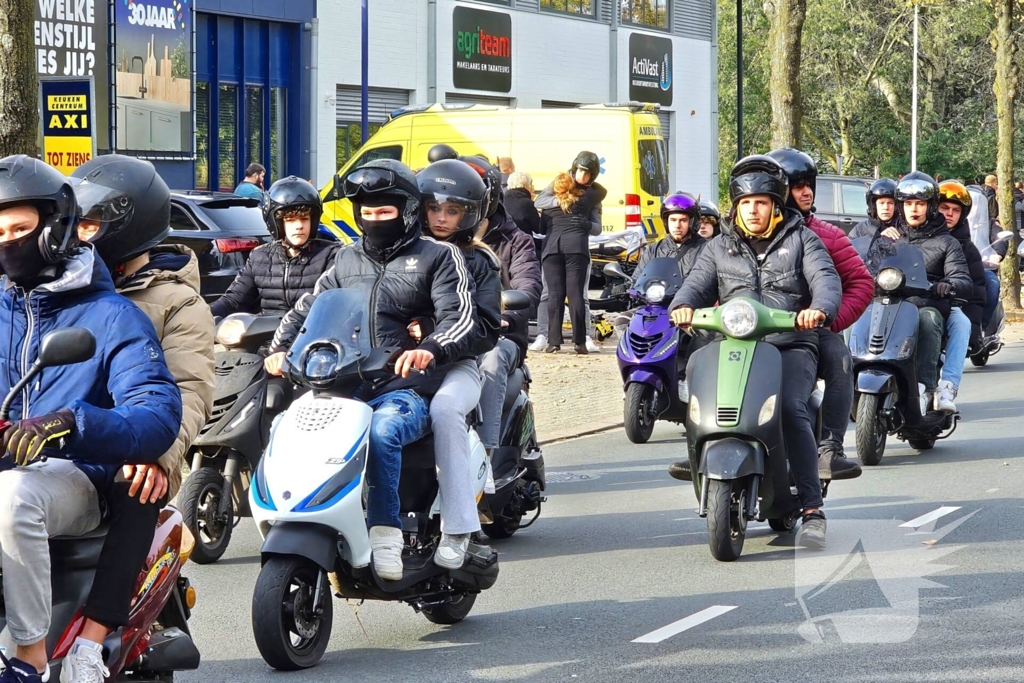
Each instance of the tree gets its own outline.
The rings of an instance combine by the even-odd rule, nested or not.
[[[764,11],[769,20],[770,82],[769,89],[772,109],[771,148],[788,147],[799,147],[801,138],[802,112],[803,105],[800,80],[802,31],[806,16],[806,0],[764,0]]]
[[[1017,233],[1013,207],[1014,133],[1014,103],[1017,87],[1017,66],[1015,62],[1014,25],[1014,0],[992,0],[996,23],[990,40],[995,56],[995,79],[993,88],[996,98],[996,107],[998,127],[997,158],[998,198],[1000,223],[1014,232],[1001,270],[1003,285],[1003,305],[1009,311],[1020,311],[1020,280],[1017,255]]]
[[[38,155],[38,79],[36,71],[33,30],[36,4],[34,0],[0,0],[0,69],[0,158],[15,154]]]

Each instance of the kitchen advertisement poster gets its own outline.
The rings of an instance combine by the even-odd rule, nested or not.
[[[40,108],[42,115],[43,159],[49,164],[64,173],[69,174],[96,154],[96,124],[94,120],[95,104],[92,77],[39,77]]]

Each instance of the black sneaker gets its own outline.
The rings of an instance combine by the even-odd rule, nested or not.
[[[544,354],[549,354],[558,353],[560,350],[560,345],[553,345],[549,344],[544,350]]]
[[[860,462],[855,459],[846,457],[842,443],[837,440],[825,439],[819,447],[818,472],[820,481],[825,482],[833,480],[844,480],[857,478],[862,474],[862,468]]]
[[[689,460],[682,461],[671,463],[668,468],[669,475],[678,480],[685,481],[692,481],[692,475],[691,466]]]
[[[827,524],[825,516],[820,510],[803,515],[800,529],[797,535],[797,543],[806,548],[822,550],[826,548],[826,534]]]

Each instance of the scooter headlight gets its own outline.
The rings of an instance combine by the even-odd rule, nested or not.
[[[769,422],[773,417],[776,409],[777,395],[771,395],[763,404],[758,415],[758,425],[761,426]]]
[[[697,396],[691,393],[689,404],[689,415],[690,421],[694,424],[700,424],[700,405]]]
[[[665,298],[666,288],[662,283],[654,283],[648,287],[645,293],[645,298],[652,303],[660,303]]]
[[[899,270],[895,268],[885,268],[880,271],[876,277],[876,281],[879,287],[884,290],[889,292],[894,291],[903,286],[905,279],[904,274]]]
[[[226,347],[233,347],[239,344],[246,329],[246,322],[240,319],[228,318],[221,322],[216,331],[216,341]]]
[[[722,326],[727,334],[732,337],[741,338],[748,336],[753,332],[757,324],[757,312],[749,302],[741,300],[734,300],[724,305],[721,314],[721,320]]]
[[[334,372],[338,364],[340,359],[338,350],[332,347],[321,347],[310,352],[306,359],[303,373],[306,378],[310,380],[320,380],[329,379]]]

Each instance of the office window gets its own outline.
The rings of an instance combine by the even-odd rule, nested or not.
[[[542,10],[547,10],[587,16],[593,16],[595,0],[540,0],[540,6]]]
[[[271,156],[269,164],[264,163],[270,172],[270,177],[275,180],[279,179],[284,176],[285,161],[287,113],[286,108],[287,89],[280,87],[271,87],[270,92],[271,99],[270,128],[270,138]]]
[[[264,111],[263,88],[258,86],[246,86],[246,113],[247,162],[264,164],[263,153]]]
[[[196,81],[196,148],[195,185],[196,189],[209,189],[209,132],[210,128],[209,107],[209,82]]]
[[[669,0],[621,0],[621,22],[653,27],[667,30],[669,26]]]
[[[219,167],[218,171],[219,189],[229,192],[233,191],[236,181],[238,102],[238,89],[236,85],[219,84],[219,100],[218,127]]]

